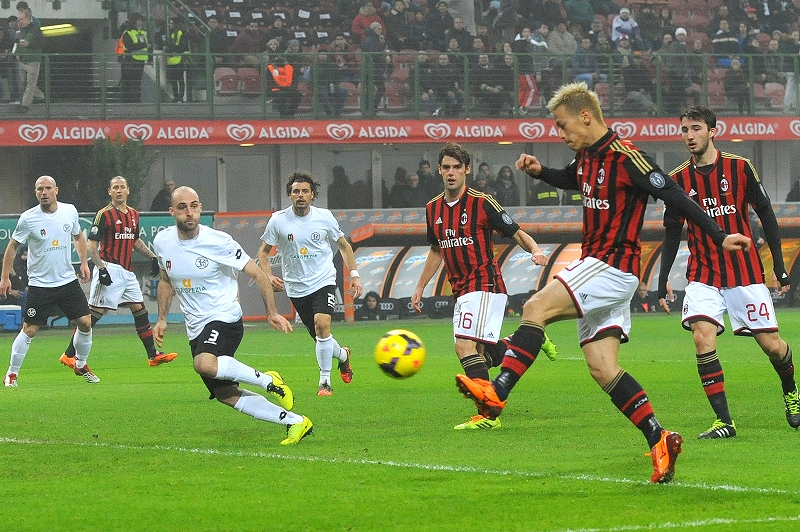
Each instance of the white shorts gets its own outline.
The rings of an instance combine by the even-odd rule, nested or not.
[[[99,281],[99,268],[93,269],[89,299],[89,305],[94,307],[115,310],[121,305],[136,303],[143,303],[144,299],[139,282],[134,273],[115,263],[107,263],[107,269],[112,280],[112,284],[108,286],[102,285]]]
[[[613,329],[621,330],[621,343],[627,342],[631,327],[630,302],[639,284],[639,279],[631,273],[624,272],[592,257],[574,261],[555,276],[566,288],[572,298],[579,315],[577,322],[580,345],[594,341],[600,334]]]
[[[779,331],[772,299],[765,284],[757,284],[720,289],[697,282],[691,282],[686,286],[682,312],[682,324],[685,329],[690,330],[691,322],[700,319],[714,323],[717,327],[717,336],[725,331],[723,316],[727,311],[734,335],[751,336],[755,333]]]
[[[453,318],[454,337],[469,339],[483,343],[495,344],[499,341],[508,298],[506,294],[491,293],[482,291],[468,293],[456,299]]]

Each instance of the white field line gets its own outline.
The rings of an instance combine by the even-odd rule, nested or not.
[[[605,528],[593,528],[565,529],[553,531],[554,532],[631,532],[647,530],[665,530],[682,529],[721,525],[736,525],[761,524],[783,522],[793,522],[800,521],[800,515],[797,516],[773,517],[767,517],[747,519],[712,518],[703,520],[671,523],[655,523],[644,525],[629,525]]]
[[[259,458],[308,462],[316,462],[334,464],[369,465],[418,470],[482,474],[496,476],[506,476],[528,478],[547,478],[618,484],[639,484],[650,485],[648,481],[637,479],[615,478],[592,475],[556,474],[531,471],[504,469],[492,469],[468,466],[456,466],[444,464],[428,464],[387,460],[340,458],[289,455],[281,453],[261,452],[223,451],[213,449],[192,448],[158,445],[149,446],[96,442],[73,442],[65,441],[24,439],[9,437],[0,437],[0,444],[76,446],[87,448],[95,447],[133,451],[161,451],[227,457]],[[717,491],[737,493],[780,494],[799,495],[800,491],[777,488],[766,488],[720,484],[671,482],[670,487],[694,489],[705,491]],[[580,532],[588,532],[595,529],[581,529]],[[800,520],[800,516],[795,516],[791,520]],[[601,529],[610,531],[615,529]],[[661,487],[652,486],[657,489]]]

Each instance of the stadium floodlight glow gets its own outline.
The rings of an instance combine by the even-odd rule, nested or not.
[[[44,37],[50,37],[68,35],[72,35],[78,33],[78,29],[72,24],[66,23],[64,24],[58,24],[54,25],[44,26],[40,29]]]
[[[256,144],[252,143],[242,143],[241,142],[240,147],[252,147]]]
[[[499,140],[498,145],[511,145],[514,143],[511,141],[500,141]]]

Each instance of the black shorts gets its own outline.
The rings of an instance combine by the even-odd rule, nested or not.
[[[193,358],[199,353],[209,353],[215,356],[234,356],[243,338],[243,323],[241,319],[233,323],[214,321],[208,323],[197,337],[189,342]],[[238,384],[233,381],[200,376],[211,394],[209,398],[214,400],[215,396],[214,389]]]
[[[318,313],[322,314],[333,315],[336,301],[334,285],[328,285],[311,294],[298,298],[290,298],[297,312],[312,338],[316,339],[314,323],[314,315]]]
[[[28,287],[28,292],[24,322],[33,325],[46,326],[49,317],[64,315],[70,320],[77,319],[90,314],[88,301],[77,279],[62,286],[51,288],[32,286]]]

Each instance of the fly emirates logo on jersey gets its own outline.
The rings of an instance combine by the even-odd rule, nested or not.
[[[445,229],[445,239],[439,239],[439,245],[442,249],[473,245],[474,241],[471,236],[457,236],[456,231],[452,229]]]
[[[609,210],[610,206],[609,201],[606,199],[592,197],[592,185],[587,182],[583,182],[582,185],[583,205],[585,208],[601,210]],[[596,180],[596,184],[599,189],[602,186],[606,177],[605,170],[601,168],[598,172]],[[579,180],[583,173],[583,169],[579,168],[578,172]]]
[[[737,209],[735,205],[720,205],[717,198],[703,198],[701,204],[706,213],[712,218],[723,217],[737,213]]]

